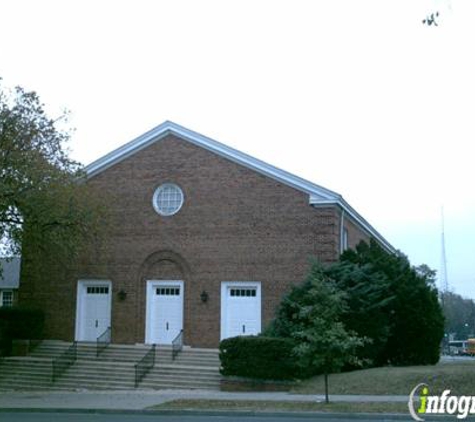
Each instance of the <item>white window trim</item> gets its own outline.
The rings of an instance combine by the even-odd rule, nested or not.
[[[261,288],[261,281],[221,281],[221,306],[220,329],[220,341],[225,337],[225,317],[227,313],[227,290],[234,287],[239,288],[245,288],[247,287],[256,289],[256,294],[255,298],[259,301],[258,316],[257,314],[258,324],[258,332],[261,332],[262,328],[262,311]]]
[[[342,239],[342,252],[347,251],[345,250],[349,249],[349,232],[347,228],[345,228],[347,227],[343,228]]]
[[[75,340],[79,339],[80,329],[80,321],[81,311],[83,304],[83,297],[82,292],[87,290],[87,287],[96,286],[102,286],[109,287],[109,294],[108,292],[109,300],[109,308],[111,313],[110,317],[112,326],[112,282],[108,280],[88,279],[79,279],[77,285],[76,302],[76,310],[75,333]]]
[[[155,191],[152,199],[152,203],[153,207],[158,214],[165,217],[172,216],[178,213],[181,209],[184,203],[184,193],[180,186],[174,183],[164,183],[159,186]],[[161,210],[158,205],[158,198],[160,194],[163,189],[168,187],[172,187],[176,189],[180,192],[181,200],[179,205],[175,211],[170,213],[166,213]]]
[[[13,306],[14,297],[14,293],[12,289],[5,289],[0,291],[0,307],[6,306],[8,306],[3,304],[4,298],[4,293],[11,293],[12,300],[11,305],[7,305],[10,307]]]

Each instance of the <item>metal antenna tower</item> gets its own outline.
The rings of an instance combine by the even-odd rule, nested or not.
[[[440,279],[442,291],[444,293],[448,292],[449,288],[447,273],[447,264],[445,244],[445,231],[444,212],[443,205],[441,208],[441,279]]]

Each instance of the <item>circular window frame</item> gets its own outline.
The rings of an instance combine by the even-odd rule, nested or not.
[[[177,185],[173,183],[165,183],[157,187],[153,195],[152,202],[153,207],[156,212],[160,215],[165,217],[172,216],[178,213],[181,209],[184,203],[184,194],[182,189]],[[180,202],[177,208],[171,212],[167,212],[162,209],[158,203],[159,197],[161,192],[167,188],[174,188],[179,192],[180,196]]]

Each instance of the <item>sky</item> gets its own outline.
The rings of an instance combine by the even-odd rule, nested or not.
[[[444,211],[448,282],[450,290],[475,299],[475,178],[474,153],[475,57],[473,53],[475,2],[471,0],[272,0],[210,1],[206,0],[62,1],[0,0],[0,74],[6,86],[18,85],[38,93],[51,117],[59,116],[66,108],[70,113],[69,127],[75,128],[69,145],[72,157],[86,165],[168,119],[343,195],[343,197],[398,249],[407,254],[413,266],[424,263],[441,272],[441,207]],[[422,24],[423,18],[439,10],[438,26]]]

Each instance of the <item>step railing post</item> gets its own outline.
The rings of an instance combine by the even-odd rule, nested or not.
[[[111,342],[111,327],[107,327],[107,328],[101,335],[97,337],[96,342],[96,357],[97,359],[102,351],[103,351],[108,347]]]
[[[134,367],[135,371],[134,387],[137,388],[139,384],[144,377],[155,365],[156,346],[157,345],[153,344],[150,350],[136,363]]]
[[[183,329],[182,329],[175,338],[172,342],[172,360],[175,360],[175,358],[182,349],[183,347]]]
[[[66,371],[77,359],[77,341],[74,341],[72,345],[59,356],[56,358],[52,359],[52,376],[51,378],[53,384],[60,375]]]

